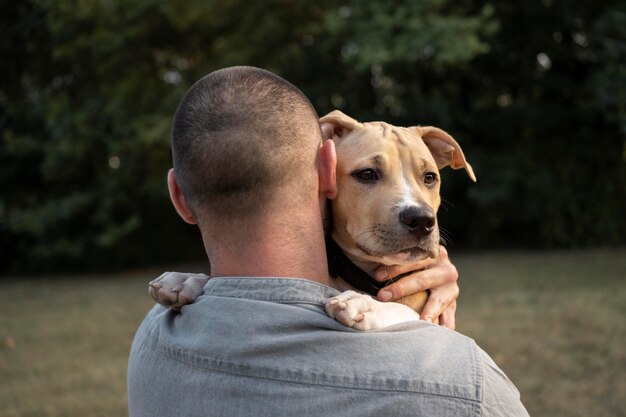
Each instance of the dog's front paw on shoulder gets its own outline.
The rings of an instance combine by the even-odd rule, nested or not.
[[[348,290],[335,297],[329,299],[325,305],[325,309],[328,315],[336,320],[340,323],[348,327],[358,330],[371,330],[379,328],[371,313],[375,310],[377,301],[368,295]]]
[[[179,311],[183,306],[194,302],[196,298],[202,294],[204,286],[209,279],[208,275],[200,274],[196,274],[172,272],[166,272],[149,283],[149,293],[156,302],[175,311]]]
[[[376,300],[368,295],[348,290],[335,297],[328,300],[325,306],[327,314],[345,326],[350,327],[356,330],[374,330],[409,321],[420,320],[419,314],[410,308],[401,304],[390,302],[383,303]]]

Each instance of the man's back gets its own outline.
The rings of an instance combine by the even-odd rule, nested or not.
[[[491,415],[526,416],[517,390],[491,360],[471,339],[438,326],[415,322],[373,332],[358,332],[343,326],[328,317],[323,308],[324,301],[339,293],[333,289],[307,280],[282,278],[214,278],[207,283],[204,295],[177,314],[157,306],[150,312],[136,335],[130,357],[128,381],[130,416],[305,416],[309,415],[372,416],[484,416]]]

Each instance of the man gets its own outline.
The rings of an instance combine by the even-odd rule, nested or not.
[[[477,415],[527,415],[514,386],[483,351],[471,340],[453,331],[423,322],[413,322],[374,332],[355,332],[329,318],[322,307],[327,299],[339,293],[330,287],[325,252],[322,216],[326,199],[335,195],[335,155],[332,141],[322,142],[316,113],[304,95],[288,82],[266,71],[248,67],[235,67],[211,73],[192,86],[177,110],[172,131],[174,166],[168,177],[170,196],[178,213],[186,222],[198,224],[212,268],[212,279],[206,284],[203,295],[177,315],[157,305],[147,316],[136,335],[130,355],[128,380],[130,416],[284,416]]]

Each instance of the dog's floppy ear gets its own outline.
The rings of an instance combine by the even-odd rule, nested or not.
[[[323,135],[323,139],[341,138],[362,124],[338,110],[334,110],[319,119],[321,131]]]
[[[476,178],[471,165],[467,162],[459,144],[447,133],[441,129],[433,126],[418,126],[416,128],[418,133],[422,138],[424,142],[429,149],[435,160],[439,169],[449,166],[454,169],[464,168],[472,181],[476,182]]]

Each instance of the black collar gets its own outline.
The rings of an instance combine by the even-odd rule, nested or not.
[[[334,240],[328,239],[326,242],[326,248],[330,275],[334,278],[340,277],[350,285],[363,292],[376,296],[379,290],[389,284],[390,281],[381,282],[377,281],[368,274],[360,269],[355,265],[350,260],[344,253]]]

